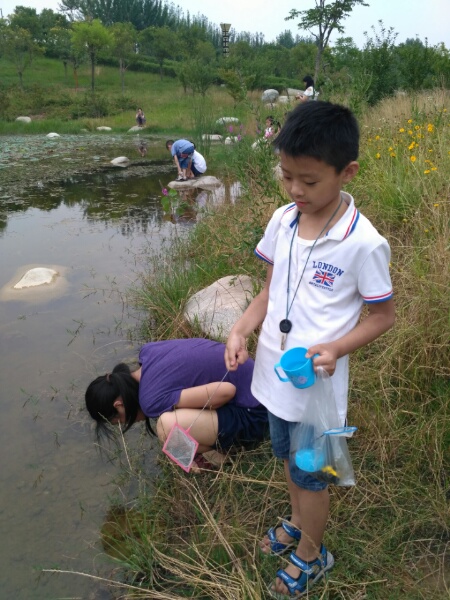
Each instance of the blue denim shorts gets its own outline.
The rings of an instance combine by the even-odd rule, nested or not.
[[[286,421],[268,412],[271,439],[273,452],[276,458],[289,461],[289,470],[292,481],[299,487],[311,491],[320,491],[326,488],[327,484],[318,480],[309,473],[298,468],[295,463],[295,454],[291,452],[291,436],[293,435],[294,429],[297,423]]]
[[[186,147],[183,153],[177,153],[178,161],[181,169],[182,168],[187,168],[190,160],[192,157],[194,150],[194,145],[188,147]]]
[[[216,449],[225,451],[236,445],[249,449],[253,448],[263,441],[268,438],[269,431],[268,422],[268,413],[265,407],[247,408],[235,406],[234,404],[227,404],[217,409],[218,421],[218,437],[216,445]]]

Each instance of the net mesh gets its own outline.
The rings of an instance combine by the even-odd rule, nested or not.
[[[177,424],[174,424],[167,438],[163,447],[163,452],[174,462],[187,472],[189,472],[195,456],[198,446],[198,442],[185,430]]]

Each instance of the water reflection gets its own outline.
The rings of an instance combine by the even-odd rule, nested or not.
[[[104,564],[98,533],[114,494],[129,495],[129,487],[110,484],[118,475],[118,464],[101,459],[94,445],[91,425],[80,410],[86,384],[118,361],[134,359],[143,340],[133,340],[130,335],[140,318],[127,307],[122,294],[148,267],[147,256],[169,247],[175,236],[183,235],[197,218],[199,205],[207,210],[208,201],[203,191],[198,190],[184,199],[183,211],[166,213],[162,210],[160,180],[168,182],[167,165],[137,170],[109,170],[89,176],[71,175],[65,182],[35,189],[18,197],[0,198],[0,212],[3,228],[0,234],[0,289],[13,279],[14,274],[25,265],[60,264],[67,269],[67,287],[62,295],[49,295],[42,299],[0,301],[0,350],[2,405],[0,435],[2,455],[0,510],[0,536],[9,543],[0,545],[0,577],[3,597],[18,600],[62,598],[107,598],[91,580],[72,576],[40,577],[40,569],[55,567],[107,576],[112,567]],[[146,436],[142,463],[150,474],[155,472],[153,441]],[[211,193],[211,202],[234,201],[233,186]],[[128,436],[129,444],[138,444],[140,433],[138,428]]]

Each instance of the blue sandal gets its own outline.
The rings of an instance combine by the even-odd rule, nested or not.
[[[275,592],[270,590],[272,597],[279,598],[301,597],[329,571],[334,567],[334,558],[331,553],[327,551],[322,543],[320,553],[320,557],[313,561],[307,562],[300,559],[293,551],[289,558],[291,563],[300,569],[300,573],[298,578],[294,578],[287,573],[282,568],[277,571],[276,576],[283,581],[289,592],[289,596]]]
[[[270,528],[267,532],[270,544],[270,551],[275,554],[282,555],[287,552],[292,548],[297,546],[301,536],[301,531],[293,525],[289,523],[290,516],[284,519],[275,526]],[[289,536],[293,538],[292,542],[286,544],[279,541],[276,537],[276,530],[281,527],[282,527]]]

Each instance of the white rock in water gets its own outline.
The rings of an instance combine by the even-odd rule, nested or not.
[[[239,123],[239,119],[235,117],[222,117],[217,120],[216,123],[217,124],[221,125],[229,123]]]
[[[218,134],[202,134],[202,140],[217,141],[222,141],[223,136]]]
[[[48,134],[45,136],[48,138],[55,138],[60,137],[60,135],[54,132],[52,132]]]
[[[203,189],[215,188],[221,186],[222,182],[214,176],[203,176],[199,178],[194,180],[193,181],[193,187]]]
[[[98,131],[112,131],[112,128],[107,126],[100,126],[96,128]]]
[[[27,116],[20,116],[15,119],[18,122],[29,123],[31,122],[31,118]]]
[[[52,269],[40,267],[34,268],[26,272],[19,282],[14,285],[14,289],[20,289],[38,286],[46,284],[51,284],[55,280],[58,275],[58,272]]]
[[[119,156],[121,157],[117,157],[110,161],[111,163],[112,164],[118,166],[126,166],[130,161],[127,157],[123,156]]]

